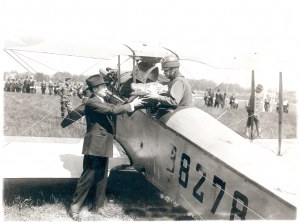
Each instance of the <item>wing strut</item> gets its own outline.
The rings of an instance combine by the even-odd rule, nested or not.
[[[250,102],[249,106],[250,104],[251,114],[251,128],[250,133],[251,131],[250,137],[251,141],[252,141],[254,137],[253,128],[254,117],[255,107],[255,83],[254,70],[252,70],[252,80],[251,91]]]
[[[135,52],[132,48],[125,44],[123,45],[125,46],[129,49],[130,49],[133,55],[133,74],[132,72],[133,79],[133,83],[136,83],[136,73],[137,75],[135,68],[135,56],[136,56]]]

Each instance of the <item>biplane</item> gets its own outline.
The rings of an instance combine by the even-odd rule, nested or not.
[[[284,220],[297,218],[298,169],[289,162],[281,159],[273,153],[259,145],[242,137],[205,112],[195,107],[181,109],[165,112],[164,107],[150,106],[141,108],[130,115],[122,115],[114,118],[114,137],[126,152],[131,166],[141,173],[155,186],[198,218],[205,220],[234,220],[279,219]],[[166,78],[159,72],[161,59],[168,55],[180,56],[172,50],[159,46],[155,47],[142,43],[122,45],[118,55],[117,67],[102,72],[110,83],[110,101],[116,104],[128,101],[133,92],[131,85],[139,83],[145,86],[147,92],[147,86],[158,82],[163,85],[167,84]],[[75,174],[81,160],[79,157],[76,164],[67,163],[66,158],[49,177],[66,177],[60,173],[66,170],[65,165],[69,165],[70,177],[78,177],[80,170]],[[65,118],[62,122],[62,127],[72,127],[72,123],[84,116],[82,105],[76,108],[72,115]],[[122,72],[121,56],[126,56],[131,60],[132,70],[128,72]],[[69,54],[74,54],[75,47],[68,47],[65,42],[60,48],[57,44],[51,48],[67,49]],[[42,51],[43,43],[28,49],[34,51]],[[10,52],[21,49],[22,47],[4,49]],[[93,56],[97,57],[97,51],[92,49]],[[62,155],[57,154],[56,158],[61,160]],[[47,175],[40,175],[37,177],[47,177]],[[72,153],[76,152],[80,153],[80,148]],[[51,153],[59,152],[57,149]],[[48,163],[47,168],[52,166]]]

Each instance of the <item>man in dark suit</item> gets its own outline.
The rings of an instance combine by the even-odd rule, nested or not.
[[[107,178],[108,164],[109,157],[113,157],[113,128],[111,120],[111,116],[130,112],[134,111],[134,108],[142,105],[143,103],[142,99],[137,98],[130,103],[122,105],[114,105],[106,102],[105,99],[107,91],[106,83],[101,75],[97,74],[89,77],[86,81],[88,87],[92,94],[86,102],[85,105],[85,112],[87,127],[87,132],[84,138],[82,154],[84,154],[83,167],[83,171],[77,185],[73,198],[69,213],[72,219],[78,221],[80,220],[79,213],[82,207],[84,201],[92,186],[95,187],[95,197],[92,211],[105,215],[101,208],[103,206],[105,194]]]

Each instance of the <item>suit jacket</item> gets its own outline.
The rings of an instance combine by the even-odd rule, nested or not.
[[[115,105],[103,102],[95,95],[91,95],[85,105],[85,111],[87,127],[87,132],[84,138],[83,149],[82,153],[86,155],[100,156],[105,157],[113,157],[113,128],[111,120],[111,116],[126,113],[132,111],[130,104],[119,105]]]

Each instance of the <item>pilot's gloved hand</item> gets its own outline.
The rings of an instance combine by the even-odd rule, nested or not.
[[[144,98],[156,100],[158,100],[159,96],[159,94],[155,93],[152,93],[144,95]]]

